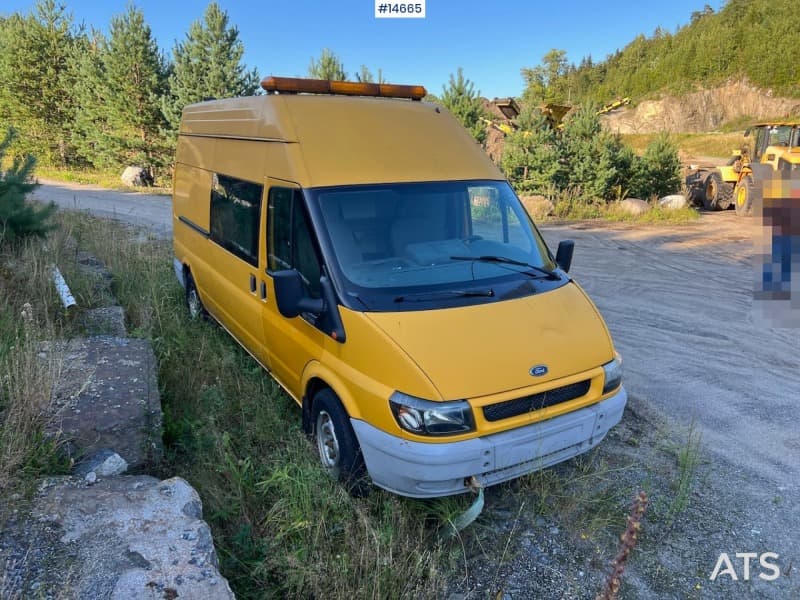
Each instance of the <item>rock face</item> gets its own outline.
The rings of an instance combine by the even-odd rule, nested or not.
[[[7,528],[0,536],[0,562],[6,566],[1,578],[6,583],[10,597],[49,597],[134,599],[145,598],[229,599],[235,598],[226,580],[219,574],[218,563],[209,528],[202,519],[202,507],[198,494],[182,478],[160,481],[150,476],[122,476],[98,481],[95,485],[86,485],[81,479],[65,477],[51,479],[44,483],[34,501],[29,521],[22,526]]]
[[[155,369],[155,358],[150,343],[146,340],[106,336],[99,336],[47,344],[43,350],[59,353],[63,360],[60,379],[54,388],[53,401],[54,413],[48,430],[69,441],[70,449],[76,458],[91,454],[103,448],[112,448],[133,468],[148,466],[160,458],[163,450],[161,439],[162,416]]]
[[[134,166],[130,166],[125,168],[121,177],[122,183],[129,186],[136,187],[153,186],[153,179],[149,171],[142,167]]]
[[[703,132],[715,130],[724,123],[741,118],[759,120],[785,117],[800,114],[800,99],[773,97],[771,91],[759,89],[745,81],[733,81],[717,88],[694,92],[681,97],[666,97],[659,100],[644,100],[634,107],[616,111],[600,118],[610,131],[626,134],[632,133],[679,132]]]

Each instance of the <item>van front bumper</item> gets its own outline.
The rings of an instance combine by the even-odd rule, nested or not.
[[[428,443],[411,441],[385,433],[361,420],[350,419],[359,440],[369,474],[374,484],[400,495],[421,498],[452,495],[468,491],[467,479],[473,476],[484,486],[494,485],[555,464],[587,451],[597,445],[612,427],[620,421],[628,397],[622,386],[617,393],[603,401],[554,418],[488,436],[447,443]]]

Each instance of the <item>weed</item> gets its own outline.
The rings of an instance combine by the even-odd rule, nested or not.
[[[628,559],[638,540],[642,520],[646,511],[649,500],[646,493],[642,491],[638,494],[627,519],[626,528],[620,538],[621,544],[619,550],[612,563],[612,570],[601,593],[597,595],[597,600],[614,600],[618,595],[622,577]]]
[[[671,486],[673,495],[666,510],[665,519],[668,527],[673,523],[674,519],[688,508],[693,487],[701,457],[701,434],[697,430],[693,421],[687,429],[686,443],[676,449],[677,472]]]

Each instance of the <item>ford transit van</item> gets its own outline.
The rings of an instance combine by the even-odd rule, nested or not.
[[[459,122],[441,107],[422,101],[424,87],[274,78],[262,81],[265,95],[203,102],[185,107],[179,133],[174,181],[174,267],[192,316],[211,315],[262,365],[300,406],[304,428],[316,443],[323,466],[345,483],[368,480],[389,491],[412,497],[432,497],[463,493],[473,485],[493,485],[559,462],[595,447],[621,418],[626,401],[620,360],[601,315],[581,287],[568,275],[573,245],[565,240],[554,257],[507,181]]]

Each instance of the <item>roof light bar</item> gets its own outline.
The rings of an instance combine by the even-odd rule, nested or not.
[[[302,93],[384,97],[389,98],[405,98],[418,101],[422,99],[427,93],[423,86],[411,85],[383,84],[339,81],[269,76],[261,80],[261,87],[269,93]]]

